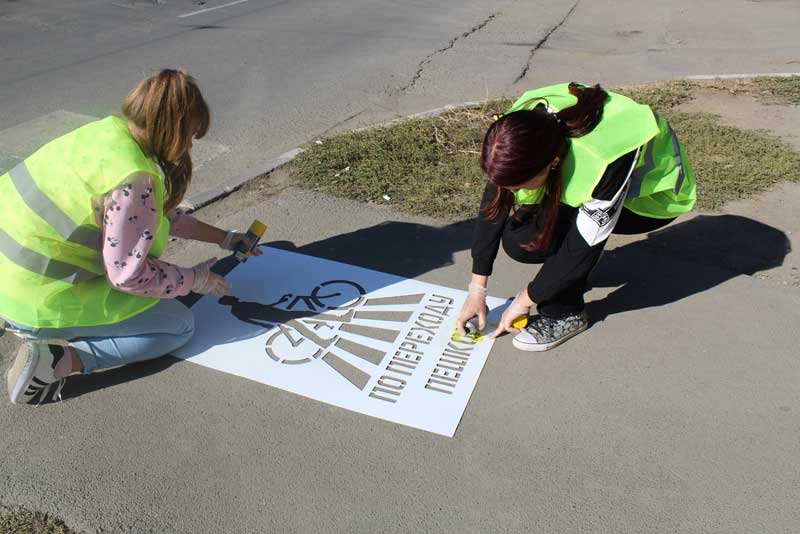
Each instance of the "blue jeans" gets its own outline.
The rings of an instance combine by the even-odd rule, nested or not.
[[[182,303],[171,299],[164,299],[151,308],[133,317],[121,322],[109,325],[55,329],[34,329],[8,321],[15,328],[29,333],[33,338],[69,340],[83,364],[83,373],[88,374],[98,369],[104,369],[160,357],[184,345],[193,335],[195,326],[192,311]]]

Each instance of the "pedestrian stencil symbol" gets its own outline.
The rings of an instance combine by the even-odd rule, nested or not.
[[[232,294],[218,299],[204,297],[193,308],[197,324],[195,338],[175,356],[345,408],[452,437],[491,347],[491,340],[478,343],[452,338],[456,317],[466,295],[460,291],[335,262],[264,247],[264,254],[236,267],[227,277],[232,283]],[[490,307],[500,305],[504,301],[491,298]]]
[[[359,358],[374,366],[378,366],[387,354],[383,351],[373,347],[375,341],[394,342],[401,333],[400,329],[380,328],[369,324],[376,321],[397,323],[398,328],[412,317],[412,311],[386,310],[386,306],[417,304],[425,297],[422,293],[384,298],[364,299],[366,290],[356,282],[345,280],[328,280],[317,285],[306,295],[283,294],[277,301],[265,304],[244,301],[232,296],[222,297],[218,303],[231,306],[231,312],[237,319],[274,330],[265,343],[265,354],[275,362],[286,365],[301,365],[319,360],[362,391],[371,376],[348,362],[353,358]],[[357,341],[347,334],[356,334],[370,341],[364,342]]]

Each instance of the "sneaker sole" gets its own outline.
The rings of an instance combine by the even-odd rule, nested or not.
[[[543,352],[551,349],[563,343],[578,334],[588,329],[588,323],[586,326],[556,341],[545,344],[524,344],[517,341],[516,338],[512,339],[512,344],[518,349],[523,351],[538,352]]]
[[[32,350],[26,342],[19,348],[14,364],[7,373],[7,383],[10,400],[12,404],[19,404],[19,401],[23,399],[25,391],[29,385],[38,363],[36,351]]]

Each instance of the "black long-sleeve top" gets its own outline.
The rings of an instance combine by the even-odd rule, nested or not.
[[[550,255],[546,257],[538,274],[528,285],[528,296],[536,303],[548,301],[570,286],[577,280],[587,275],[597,261],[622,207],[628,187],[628,180],[634,164],[637,150],[621,157],[609,165],[600,181],[595,187],[592,194],[593,200],[577,208],[561,203],[559,210],[559,220],[550,249]],[[495,186],[486,184],[473,236],[472,253],[474,274],[490,276],[510,213],[500,214],[494,222],[486,220],[484,211],[495,195]]]

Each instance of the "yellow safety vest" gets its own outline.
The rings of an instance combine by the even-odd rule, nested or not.
[[[0,314],[14,322],[37,328],[58,328],[112,324],[134,316],[155,305],[159,299],[136,296],[116,290],[107,282],[102,256],[102,230],[97,222],[103,218],[102,207],[93,205],[93,201],[106,195],[134,173],[147,173],[154,177],[158,221],[149,255],[157,257],[162,253],[168,237],[169,223],[163,213],[165,189],[158,165],[144,154],[130,134],[124,121],[116,117],[109,117],[88,124],[50,142],[0,178]]]
[[[561,167],[564,184],[562,202],[575,208],[592,200],[592,192],[605,173],[607,166],[623,155],[641,148],[633,173],[624,206],[637,214],[654,218],[672,218],[692,210],[696,200],[696,183],[689,161],[674,132],[666,121],[652,112],[650,108],[615,92],[609,92],[609,97],[604,106],[602,119],[591,132],[581,137],[568,139],[570,146]],[[578,99],[569,93],[568,84],[561,84],[525,92],[505,114],[524,109],[532,109],[543,102],[554,112],[574,105]],[[515,194],[518,204],[534,204],[541,201],[544,191],[540,189],[519,189]]]

